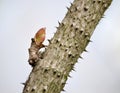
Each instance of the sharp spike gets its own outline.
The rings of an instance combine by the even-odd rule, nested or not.
[[[71,13],[71,9],[68,7],[66,7],[69,12]]]
[[[66,85],[68,83],[62,83],[62,85]]]
[[[27,83],[22,83],[20,84],[25,85]]]
[[[49,39],[48,40],[48,41],[51,45],[51,40]]]
[[[72,78],[69,74],[68,77]]]
[[[88,41],[89,42],[94,42],[89,39],[88,40]]]
[[[105,18],[104,14],[101,18]]]
[[[89,37],[89,33],[86,32],[85,35],[85,37]]]
[[[60,25],[61,24],[58,20],[58,24]]]
[[[83,59],[83,57],[79,56],[79,58]]]
[[[65,7],[69,10],[71,9],[69,7]]]
[[[77,71],[73,68],[72,70],[76,72]]]
[[[70,2],[71,6],[73,6],[73,3]]]
[[[55,28],[57,29],[60,28],[56,26]]]
[[[61,90],[65,92],[65,90],[63,89]]]
[[[84,50],[85,52],[89,52],[85,49]]]

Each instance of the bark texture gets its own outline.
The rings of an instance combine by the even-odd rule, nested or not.
[[[63,89],[65,85],[67,79],[71,70],[73,70],[74,66],[81,54],[83,52],[90,41],[90,38],[96,26],[99,22],[100,19],[102,18],[105,11],[109,6],[111,4],[112,0],[74,0],[74,2],[72,3],[70,8],[68,8],[68,11],[65,17],[61,23],[59,23],[59,27],[57,27],[57,30],[53,37],[50,41],[50,43],[46,49],[41,60],[39,57],[39,60],[33,69],[29,76],[28,80],[27,80],[24,88],[23,93],[60,93]]]

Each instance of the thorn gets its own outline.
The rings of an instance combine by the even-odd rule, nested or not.
[[[105,18],[104,14],[101,18]]]
[[[70,2],[71,6],[73,6],[73,3]]]
[[[51,45],[51,40],[49,39],[48,40],[48,41]]]
[[[44,86],[43,91],[43,93],[45,93],[47,89],[47,86]]]
[[[73,64],[75,63],[71,63],[71,66],[75,65]]]
[[[58,20],[58,24],[61,25],[61,24]]]
[[[104,16],[100,17],[103,18],[104,18]]]
[[[62,26],[63,26],[67,23],[65,22],[66,21],[62,22]]]
[[[90,7],[84,7],[84,11],[88,11],[88,8]]]
[[[71,8],[67,7],[66,6],[67,10],[71,10],[69,9]]]
[[[60,28],[56,26],[55,28],[57,29]]]
[[[87,42],[94,42],[90,40],[90,39],[86,39],[89,41]]]
[[[94,42],[90,40],[89,42]]]
[[[81,34],[85,31],[84,30],[82,27],[80,30],[80,34]]]
[[[86,32],[85,34],[85,38],[89,36],[89,33]]]
[[[71,27],[73,27],[77,24],[73,23],[72,22]]]
[[[94,3],[97,1],[93,0],[93,4]]]
[[[69,74],[68,77],[72,78]]]
[[[80,28],[76,27],[75,30],[76,31]]]
[[[66,85],[68,83],[62,83],[62,85]]]
[[[69,59],[72,55],[73,54],[68,54]]]
[[[63,89],[61,90],[65,92],[65,90]]]
[[[61,76],[59,72],[57,75],[58,78]]]
[[[35,86],[34,85],[31,91],[32,92],[34,92],[35,91],[37,87]]]
[[[83,59],[83,57],[79,56],[79,58]]]
[[[69,12],[71,13],[71,9],[68,7],[66,7]]]
[[[47,67],[46,69],[45,67],[44,73],[47,73],[48,71]]]
[[[27,83],[22,83],[20,84],[25,85]]]
[[[61,23],[61,26],[64,26],[64,23]]]
[[[43,45],[44,48],[45,46],[45,48],[49,46],[47,45]],[[51,41],[51,40],[50,39],[50,41]]]
[[[102,3],[101,2],[101,0],[98,0],[98,4]]]
[[[57,71],[55,69],[53,72],[53,75],[56,75]]]
[[[72,70],[76,72],[77,71],[73,68]]]
[[[85,52],[89,52],[85,49],[84,50]]]
[[[75,7],[75,11],[79,10],[77,9],[79,8]]]

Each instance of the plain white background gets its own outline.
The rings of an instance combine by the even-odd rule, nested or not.
[[[27,60],[28,60],[28,49],[30,45],[30,40],[34,35],[38,29],[42,27],[46,27],[47,28],[45,44],[49,44],[48,43],[47,39],[52,38],[56,30],[55,26],[58,26],[58,21],[60,21],[61,22],[65,15],[67,11],[66,6],[70,7],[70,2],[73,2],[73,0],[17,0],[0,0],[0,93],[22,93],[23,85],[19,84],[26,81],[31,70],[31,68],[28,64]],[[71,74],[72,78],[69,78],[65,87],[66,93],[120,93],[120,10],[119,12],[120,6],[120,0],[114,0],[109,8],[105,13],[105,18],[102,19],[97,26],[91,40],[94,41],[87,46],[88,53],[83,52],[85,53],[82,54],[83,60],[79,59],[77,65],[76,63],[75,68],[76,72],[71,72]]]

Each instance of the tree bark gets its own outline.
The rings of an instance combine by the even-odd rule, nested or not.
[[[43,59],[39,58],[39,60],[35,66],[30,74],[28,79],[25,84],[25,86],[23,90],[23,93],[59,93],[62,91],[69,76],[70,71],[74,69],[74,66],[78,59],[79,58],[81,58],[81,53],[83,52],[90,41],[90,38],[96,26],[99,22],[101,18],[102,18],[105,11],[109,6],[111,4],[112,0],[74,0],[74,2],[72,3],[70,8],[68,8],[68,11],[65,17],[59,25],[59,27],[57,27],[57,30],[53,37],[50,41],[50,43],[47,48],[46,48],[42,58]]]

